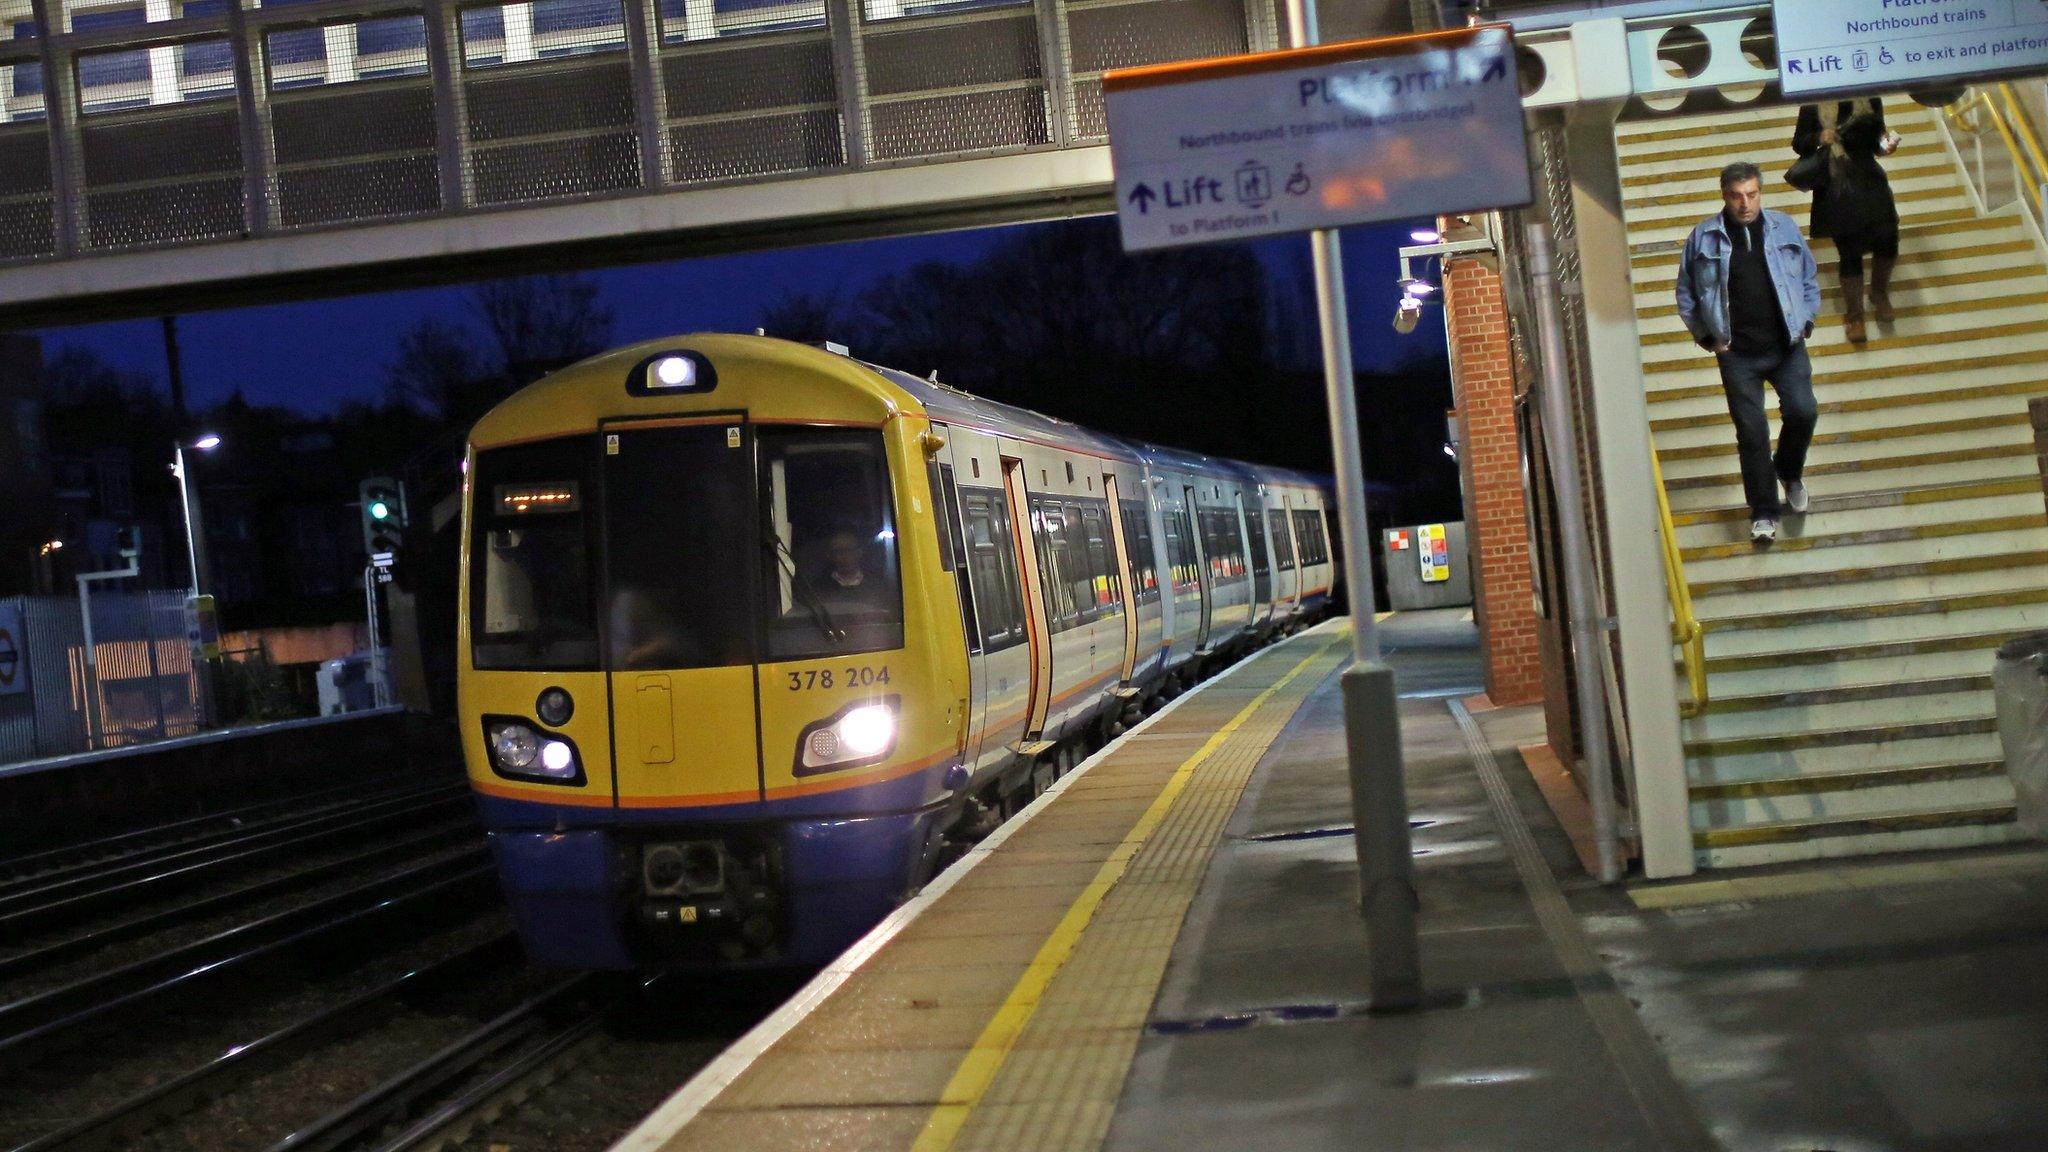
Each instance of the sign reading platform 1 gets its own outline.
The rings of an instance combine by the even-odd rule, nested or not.
[[[1781,89],[1787,97],[1888,90],[1987,75],[2048,69],[2048,3],[2043,0],[1774,0],[1774,11]]]
[[[1527,144],[1511,31],[1505,24],[1116,71],[1103,77],[1120,225],[1126,250],[1154,249],[1418,217],[1523,206],[1532,200]]]

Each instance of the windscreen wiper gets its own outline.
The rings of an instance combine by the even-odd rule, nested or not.
[[[800,603],[810,614],[814,622],[830,641],[845,641],[849,634],[839,627],[829,610],[799,576],[789,547],[776,532],[765,531],[765,539],[780,567],[790,578],[792,592]]]

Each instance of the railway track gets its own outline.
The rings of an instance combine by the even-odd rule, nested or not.
[[[55,878],[196,847],[302,819],[346,810],[402,793],[460,789],[459,779],[421,786],[415,773],[410,773],[355,781],[350,784],[120,833],[82,843],[61,845],[18,855],[0,857],[0,896]]]

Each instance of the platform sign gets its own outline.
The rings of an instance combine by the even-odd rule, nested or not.
[[[1125,250],[1154,249],[1426,216],[1524,206],[1532,199],[1527,143],[1511,31],[1505,24],[1113,71],[1102,77]]]
[[[1420,525],[1416,530],[1418,559],[1421,577],[1425,583],[1435,583],[1447,581],[1451,578],[1451,567],[1446,530],[1443,524]]]
[[[1787,97],[1886,91],[2000,74],[2048,70],[2048,3],[2043,0],[1773,0],[1781,89]]]
[[[24,614],[19,603],[0,605],[0,695],[12,695],[26,692],[29,688],[28,663]]]
[[[212,595],[200,595],[186,599],[186,619],[188,643],[196,656],[208,660],[218,659],[220,655],[220,643],[216,602]]]

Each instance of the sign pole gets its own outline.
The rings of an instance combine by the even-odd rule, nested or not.
[[[1422,994],[1416,923],[1417,906],[1397,700],[1393,672],[1381,658],[1376,629],[1367,508],[1339,235],[1335,229],[1319,229],[1310,234],[1343,542],[1346,585],[1352,620],[1353,662],[1342,675],[1356,851],[1361,875],[1361,910],[1368,934],[1372,1009],[1415,1009]],[[1320,43],[1313,0],[1286,0],[1290,37],[1297,48]]]

